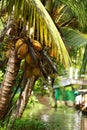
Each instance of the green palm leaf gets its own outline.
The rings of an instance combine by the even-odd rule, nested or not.
[[[35,33],[33,34],[33,38],[37,35],[37,40],[39,40],[43,46],[43,41],[46,47],[50,47],[51,50],[54,51],[56,59],[60,60],[63,64],[69,66],[71,62],[70,59],[70,58],[67,51],[63,41],[60,34],[57,29],[55,25],[50,16],[40,1],[41,0],[4,0],[2,1],[6,1],[7,4],[6,5],[8,6],[8,10],[7,10],[9,15],[11,15],[11,12],[14,11],[14,19],[15,17],[14,21],[19,21],[19,18],[23,23],[24,28],[25,26],[28,22],[28,30],[27,34],[29,34],[30,29],[33,25],[34,29],[34,31]],[[39,29],[39,31],[35,32],[35,30],[36,28]],[[50,36],[52,38],[49,38],[49,34]],[[39,37],[38,39],[38,35],[39,33]],[[34,34],[36,33],[38,34]],[[40,27],[38,28],[37,27]]]
[[[80,50],[79,53],[80,59],[82,55],[84,56],[83,57],[81,65],[80,74],[85,74],[86,70],[87,58],[87,35],[83,34],[80,32],[76,30],[70,29],[72,28],[64,27],[62,28],[61,29],[66,42],[66,45],[70,48],[74,50],[74,49],[77,50],[75,49],[79,50],[78,49]],[[84,54],[82,54],[81,50],[79,49],[83,47],[84,47],[85,51],[84,49]],[[75,56],[76,58],[76,54],[75,52]],[[80,63],[79,64],[80,66]]]
[[[66,5],[71,8],[71,10],[75,13],[76,17],[78,17],[79,22],[82,29],[85,30],[86,30],[87,24],[87,1],[85,0],[59,0],[62,2]]]
[[[80,71],[80,74],[85,74],[86,72],[87,59],[87,44],[86,44],[84,53],[82,63]]]
[[[85,35],[78,31],[67,27],[62,27],[61,29],[67,45],[67,46],[71,47],[70,46],[74,48],[79,48],[86,45],[87,43],[87,37],[86,39]]]

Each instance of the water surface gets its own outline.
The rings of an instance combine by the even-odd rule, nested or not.
[[[50,130],[87,130],[87,117],[82,116],[82,113],[75,110],[76,109],[70,108],[61,108],[53,109],[55,108],[49,109],[45,108],[45,109],[39,111],[39,113],[37,114],[40,119],[49,124],[50,128],[47,129]]]

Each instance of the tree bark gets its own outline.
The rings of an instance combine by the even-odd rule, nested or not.
[[[4,79],[1,86],[1,90],[0,101],[0,119],[3,119],[8,112],[9,108],[9,104],[12,96],[12,93],[13,87],[16,79],[16,75],[17,76],[20,64],[20,60],[17,58],[16,53],[14,48],[14,44],[11,49],[11,54],[7,64],[7,68],[6,72],[4,76]]]
[[[14,113],[14,117],[18,117],[17,118],[21,117],[28,102],[30,96],[33,89],[34,84],[36,80],[35,76],[33,76],[29,79],[28,80],[24,89],[19,98],[19,100],[18,100],[16,109]]]

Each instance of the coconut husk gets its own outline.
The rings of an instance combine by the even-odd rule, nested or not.
[[[17,52],[17,53],[19,57],[19,58],[23,58],[27,55],[28,51],[28,47],[26,43],[22,44],[24,45],[21,45]]]
[[[29,64],[33,64],[33,61],[29,52],[26,56],[26,62]]]
[[[29,78],[32,76],[32,69],[28,66],[26,70],[26,77]]]
[[[23,43],[23,39],[21,38],[19,39],[18,39],[15,45],[15,49],[18,50],[19,48]]]
[[[33,75],[38,77],[42,75],[40,70],[37,66],[36,68],[33,68],[32,73]]]
[[[36,40],[32,40],[32,43],[34,47],[37,51],[41,51],[42,49],[42,47],[40,43]]]

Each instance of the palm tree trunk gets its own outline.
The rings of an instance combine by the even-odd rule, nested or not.
[[[35,76],[33,76],[29,79],[28,80],[24,89],[19,98],[19,100],[18,100],[16,109],[14,113],[14,118],[16,115],[17,118],[21,117],[28,102],[30,96],[33,89],[34,84],[36,80]]]
[[[9,106],[10,99],[11,101],[13,87],[16,79],[17,74],[19,69],[20,61],[17,57],[16,54],[14,47],[14,44],[11,49],[11,54],[8,61],[7,65],[7,69],[5,75],[4,74],[4,79],[1,86],[1,90],[0,101],[0,119],[3,119],[8,112]]]
[[[13,127],[15,122],[16,118],[20,118],[21,117],[28,102],[30,96],[33,89],[34,84],[36,80],[36,78],[37,77],[33,76],[29,79],[28,80],[25,87],[21,93],[20,92],[20,96],[18,100],[17,101],[16,109],[14,110],[9,123],[7,127],[9,130],[12,130]],[[25,83],[25,78],[24,81]]]

